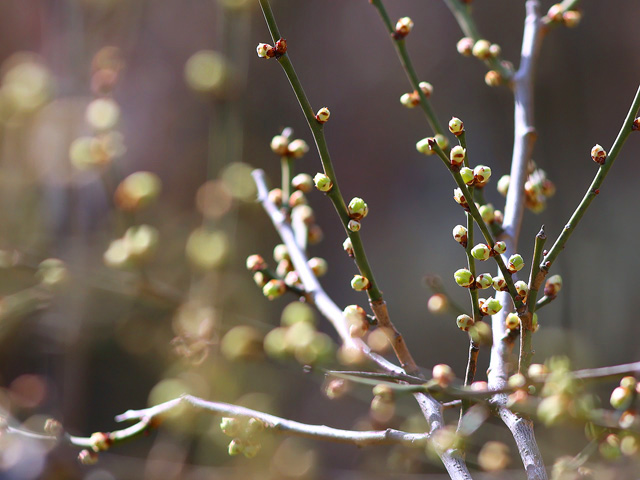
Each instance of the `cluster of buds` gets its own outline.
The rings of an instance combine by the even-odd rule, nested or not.
[[[413,92],[409,93],[404,93],[400,98],[400,103],[407,108],[413,108],[420,104],[420,96],[418,91],[414,90]],[[420,82],[419,87],[422,92],[426,98],[429,98],[433,92],[433,87],[430,83],[426,82]]]
[[[235,437],[229,444],[227,453],[231,456],[242,454],[248,458],[254,458],[261,449],[261,445],[254,437],[264,430],[265,426],[263,422],[257,418],[243,419],[226,417],[221,419],[220,428],[224,434],[231,437]]]
[[[270,146],[273,152],[282,157],[300,158],[306,154],[309,150],[308,144],[303,139],[298,139],[290,140],[288,135],[282,134],[274,136],[271,141]]]
[[[501,48],[498,44],[493,44],[487,40],[481,39],[472,44],[470,51],[468,48],[471,42],[470,42],[464,38],[458,42],[457,48],[460,53],[466,56],[470,54],[481,60],[486,60],[498,57],[501,53]]]
[[[501,241],[497,241],[492,248],[482,242],[473,247],[471,251],[471,255],[476,259],[480,261],[485,261],[491,257],[502,254],[506,251],[506,244]],[[455,239],[455,232],[454,237]]]
[[[286,53],[287,49],[287,42],[285,38],[280,38],[276,43],[274,47],[266,43],[259,43],[256,48],[257,55],[261,58],[278,58]]]
[[[464,182],[469,186],[480,187],[484,187],[489,181],[492,172],[490,167],[482,165],[478,165],[473,169],[466,167],[462,167],[460,170],[460,174]]]
[[[449,146],[449,141],[443,134],[438,134],[433,137],[427,137],[422,139],[416,143],[416,147],[417,151],[423,154],[427,155],[431,155],[435,153],[436,145],[442,150],[446,150]]]
[[[459,286],[467,288],[475,288],[484,289],[488,288],[493,285],[493,280],[492,276],[488,273],[484,273],[479,275],[475,278],[471,272],[467,269],[458,269],[454,274],[454,279]]]
[[[547,200],[555,194],[556,189],[554,183],[547,178],[545,171],[536,167],[535,163],[531,162],[528,177],[524,185],[525,199],[525,206],[534,213],[540,213],[546,208]],[[510,183],[510,175],[504,175],[498,180],[497,189],[503,196],[507,195]]]
[[[598,144],[595,144],[591,150],[591,156],[592,160],[600,165],[604,165],[606,161],[607,157],[607,153],[604,149],[603,147]]]
[[[348,212],[350,219],[348,223],[347,227],[350,231],[355,232],[359,231],[361,227],[361,220],[367,216],[369,211],[368,206],[361,197],[357,197],[352,198],[347,207]]]
[[[398,40],[406,37],[410,33],[413,28],[414,24],[410,17],[401,17],[397,22],[395,26],[395,30],[392,35],[394,39]]]
[[[159,235],[158,231],[155,227],[147,225],[139,225],[128,228],[123,237],[112,241],[108,248],[103,255],[103,262],[109,267],[117,269],[128,269],[138,267],[149,261],[156,252],[159,241]]]
[[[554,275],[549,277],[545,283],[544,291],[544,295],[551,298],[555,298],[558,294],[562,288],[563,283],[560,275]]]
[[[635,377],[628,376],[621,379],[618,387],[613,390],[610,397],[610,403],[612,407],[618,410],[629,410],[633,402],[636,398],[638,393],[640,393],[640,387]]]
[[[559,3],[551,6],[543,20],[546,23],[556,23],[563,24],[570,28],[576,27],[580,23],[582,15],[578,10],[567,10]]]

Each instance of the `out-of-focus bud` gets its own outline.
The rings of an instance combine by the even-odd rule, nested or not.
[[[153,203],[159,197],[161,190],[161,183],[160,178],[155,174],[150,172],[140,171],[127,176],[118,186],[114,194],[114,200],[116,204],[121,210],[128,211],[137,211]]]
[[[282,206],[282,202],[283,198],[282,190],[279,188],[275,188],[271,190],[270,189],[268,196],[268,200],[272,203],[278,207]]]
[[[435,152],[430,148],[429,143],[431,139],[432,141],[432,137],[428,137],[422,139],[416,143],[416,147],[417,151],[425,155],[431,155]]]
[[[429,311],[434,314],[445,314],[448,310],[449,303],[447,298],[444,294],[436,293],[429,298],[427,305]]]
[[[443,364],[438,364],[433,367],[432,374],[433,379],[443,388],[445,388],[455,379],[455,375],[452,369],[449,365]]]
[[[489,51],[491,57],[495,58],[501,55],[501,47],[497,44],[491,44]]]
[[[273,152],[280,156],[284,156],[288,153],[289,141],[288,137],[281,135],[275,135],[272,139],[270,143],[270,147]]]
[[[276,262],[280,262],[284,260],[290,260],[290,257],[286,245],[282,244],[279,244],[274,247],[273,252],[273,257]]]
[[[433,91],[434,90],[432,85],[428,82],[422,81],[424,82],[420,82],[418,86],[423,93],[426,98],[428,98],[432,95]]]
[[[490,51],[491,43],[487,40],[481,39],[476,42],[473,46],[472,51],[473,56],[479,59],[484,60],[490,57]]]
[[[317,277],[322,277],[327,273],[328,269],[328,264],[326,260],[322,258],[318,257],[314,257],[309,259],[307,263],[309,267]]]
[[[300,158],[309,151],[309,147],[307,143],[301,139],[295,139],[289,143],[288,147],[287,154],[294,158]]]
[[[497,187],[498,192],[504,196],[506,196],[509,188],[510,180],[510,175],[504,175],[498,180]]]
[[[436,134],[434,138],[437,144],[442,150],[446,150],[449,146],[449,142],[447,138],[444,135],[440,134]]]
[[[254,254],[247,257],[246,263],[246,267],[249,271],[254,272],[267,269],[267,264],[262,256],[257,254]]]
[[[271,279],[265,284],[263,288],[263,292],[264,296],[271,300],[272,300],[281,296],[286,292],[286,284],[281,280],[275,279]]]
[[[298,206],[306,205],[307,204],[307,200],[305,194],[301,191],[297,190],[293,192],[292,192],[289,198],[289,207],[294,208]]]
[[[563,20],[564,7],[560,4],[553,4],[549,9],[547,13],[547,17],[552,21],[557,22],[562,22]]]
[[[314,184],[312,177],[308,174],[304,173],[300,173],[293,177],[292,182],[292,186],[296,189],[305,193],[309,193],[312,189]]]
[[[485,82],[488,86],[493,87],[499,86],[502,82],[502,78],[501,74],[497,71],[493,70],[489,70],[485,75]]]
[[[573,28],[579,25],[580,21],[581,21],[582,15],[579,11],[573,10],[567,10],[562,15],[562,20],[565,25],[570,28]]]
[[[397,22],[395,28],[395,38],[399,38],[398,39],[406,37],[411,31],[414,25],[414,23],[410,17],[401,17]]]
[[[80,451],[77,458],[79,463],[83,465],[87,465],[87,466],[96,464],[98,460],[98,454],[95,452],[87,449],[83,449],[85,450]]]
[[[494,208],[492,204],[487,204],[479,207],[479,212],[484,222],[488,224],[493,223],[494,219],[494,212],[495,212]]]
[[[417,99],[416,96],[412,93],[404,93],[400,98],[400,103],[407,108],[413,108],[419,104],[419,96]]]
[[[560,292],[563,283],[560,275],[554,275],[549,277],[545,283],[544,294],[549,297],[555,297]]]
[[[456,46],[458,53],[464,56],[471,56],[474,44],[474,40],[468,37],[464,37],[458,41]]]
[[[613,390],[610,399],[610,403],[613,408],[621,410],[627,409],[629,406],[633,397],[633,393],[630,389],[620,386]]]

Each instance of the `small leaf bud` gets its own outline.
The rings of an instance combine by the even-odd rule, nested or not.
[[[501,276],[495,276],[497,277],[493,277],[493,288],[497,291],[507,291],[508,289],[507,283],[506,283],[505,279]]]
[[[598,144],[597,144],[592,148],[591,153],[592,160],[601,165],[602,165],[606,162],[607,154],[607,153],[603,148],[603,147]]]
[[[423,82],[425,81],[421,82],[420,82],[418,86],[423,93],[426,98],[428,98],[432,95],[433,91],[433,86],[428,82]]]
[[[632,130],[636,131],[640,130],[640,116],[633,121],[632,128]]]
[[[456,46],[458,53],[462,55],[467,57],[472,55],[472,51],[474,44],[474,40],[468,37],[464,37],[457,42]]]
[[[505,321],[505,325],[507,329],[512,330],[516,330],[520,325],[520,320],[517,314],[515,313],[509,313],[506,317]]]
[[[458,136],[464,132],[464,125],[462,121],[458,118],[453,116],[451,120],[450,120],[448,125],[450,132],[457,136]]]
[[[400,98],[400,103],[407,108],[413,108],[418,105],[419,102],[415,102],[415,97],[413,94],[409,93],[404,93]]]
[[[501,55],[501,47],[497,44],[491,44],[491,47],[490,45],[489,50],[490,56],[495,58]]]
[[[448,311],[449,303],[446,295],[440,293],[436,293],[429,298],[427,305],[429,311],[434,314],[443,314]]]
[[[470,271],[466,269],[458,269],[454,274],[454,278],[456,282],[459,286],[465,287],[469,287],[474,281],[474,277]]]
[[[514,286],[518,294],[519,295],[524,298],[528,295],[529,291],[529,289],[528,284],[524,281],[520,280],[520,281],[515,282]]]
[[[490,57],[490,50],[491,44],[488,40],[481,39],[476,42],[472,48],[472,52],[473,56],[479,59],[484,60]]]
[[[565,26],[569,28],[575,28],[581,22],[582,15],[579,11],[573,10],[567,10],[562,15],[562,20]]]
[[[629,407],[630,404],[633,397],[630,389],[620,386],[614,389],[611,394],[610,401],[611,406],[616,409],[623,410]]]
[[[259,43],[256,48],[256,50],[258,57],[263,58],[270,58],[275,56],[275,51],[274,47],[268,44],[264,43]]]
[[[453,236],[456,241],[464,246],[466,246],[467,240],[467,230],[464,226],[460,225],[457,225],[453,230]]]
[[[471,251],[472,256],[478,260],[483,261],[487,260],[490,256],[491,249],[487,245],[480,243],[473,247]]]
[[[520,270],[524,267],[524,261],[520,254],[514,254],[509,258],[507,266],[509,271],[512,273],[514,273]]]
[[[560,275],[554,275],[549,277],[545,283],[544,294],[549,297],[555,297],[560,291],[562,287],[562,279]]]
[[[266,269],[267,265],[263,257],[259,255],[255,254],[247,257],[246,263],[246,267],[249,271],[254,272]]]
[[[292,181],[292,185],[295,189],[303,192],[308,193],[312,190],[313,186],[313,181],[312,177],[308,174],[304,173],[301,173],[293,177]]]
[[[359,291],[361,291],[369,289],[371,285],[370,284],[369,280],[365,277],[361,275],[354,275],[353,279],[351,281],[351,286],[354,290]]]
[[[414,23],[410,17],[401,17],[397,22],[395,28],[395,38],[403,38],[407,36],[411,31],[414,25]]]
[[[287,42],[285,38],[280,38],[276,43],[274,48],[277,55],[283,55],[286,53],[287,49]]]
[[[461,166],[464,161],[466,155],[466,151],[462,146],[456,145],[451,149],[450,154],[450,159],[451,165],[456,166]]]
[[[470,315],[462,314],[464,315],[459,315],[456,320],[456,323],[459,329],[463,331],[468,331],[470,327],[472,327],[475,323],[472,317],[468,316]]]
[[[489,315],[494,315],[498,313],[502,308],[502,306],[498,300],[490,296],[481,306],[481,310],[484,314]]]
[[[443,388],[447,387],[455,378],[455,374],[450,366],[445,364],[438,364],[433,367],[432,374],[433,379]]]
[[[364,217],[368,211],[368,207],[362,198],[358,197],[352,198],[347,207],[349,215],[353,218],[360,219]]]
[[[300,158],[309,151],[309,146],[304,140],[300,139],[295,139],[289,143],[287,152],[291,157],[296,158]]]
[[[479,165],[474,168],[474,177],[477,184],[481,186],[485,185],[488,182],[491,175],[491,170],[489,166]]]
[[[431,149],[429,145],[429,141],[432,140],[432,137],[428,137],[422,139],[416,143],[416,147],[417,151],[425,155],[431,155],[435,152]]]
[[[328,120],[330,116],[330,112],[328,108],[324,107],[322,107],[316,114],[315,116],[316,120],[320,123],[326,123]]]
[[[460,170],[460,174],[464,183],[468,185],[472,185],[473,184],[475,179],[474,177],[474,173],[472,169],[467,167],[462,167]]]
[[[563,20],[563,16],[564,10],[563,6],[560,4],[553,4],[549,9],[547,13],[547,16],[551,21],[560,22]]]
[[[263,292],[264,296],[271,300],[272,300],[281,296],[286,292],[286,284],[282,280],[274,279],[270,279],[263,287]]]
[[[98,460],[98,454],[95,452],[87,449],[83,449],[85,450],[80,451],[77,458],[79,463],[83,465],[87,465],[88,466],[96,464]]]
[[[497,254],[501,254],[505,253],[506,249],[506,243],[502,241],[496,241],[493,247],[493,251]]]
[[[484,289],[488,288],[493,285],[493,280],[491,275],[487,273],[484,273],[479,275],[476,279],[476,284],[479,289]]]
[[[326,260],[322,258],[318,257],[314,257],[309,259],[307,263],[309,267],[317,277],[322,277],[327,273],[328,269],[328,264]]]
[[[233,437],[238,436],[241,432],[241,426],[242,428],[241,422],[239,419],[232,417],[222,417],[220,424],[220,428],[223,433],[228,436]]]
[[[489,70],[485,75],[485,82],[487,86],[494,87],[499,86],[502,82],[502,78],[501,74],[497,71],[493,70]]]
[[[243,453],[244,449],[244,445],[242,443],[239,439],[234,439],[229,443],[228,448],[228,454],[231,456],[235,456],[240,454]]]
[[[359,221],[351,219],[348,223],[348,229],[353,232],[358,232],[361,228],[361,224]]]
[[[333,184],[329,177],[325,174],[321,173],[317,173],[314,178],[314,182],[317,189],[323,192],[329,192],[333,186]]]
[[[479,207],[479,212],[484,222],[490,224],[488,223],[493,223],[494,219],[494,208],[492,204],[487,204]]]
[[[271,141],[270,146],[273,152],[279,155],[283,156],[287,154],[289,144],[289,140],[286,136],[282,135],[275,135]]]
[[[279,262],[283,260],[288,260],[290,259],[287,247],[283,244],[279,244],[274,247],[273,253],[273,257],[276,262]]]
[[[355,256],[354,255],[354,252],[352,243],[350,238],[348,236],[343,243],[343,248],[346,253],[351,257]]]
[[[436,134],[434,138],[437,144],[442,150],[446,150],[447,149],[449,145],[449,141],[448,140],[444,135],[440,134]]]
[[[279,188],[275,188],[271,190],[270,189],[268,196],[268,200],[279,208],[282,204],[282,190]]]

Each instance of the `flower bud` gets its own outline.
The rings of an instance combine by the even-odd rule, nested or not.
[[[450,159],[451,165],[456,166],[461,166],[464,161],[466,155],[466,151],[462,146],[457,145],[452,148],[450,152]]]
[[[300,158],[309,151],[309,146],[304,140],[300,139],[295,139],[289,143],[287,152],[291,157],[296,158]]]
[[[368,212],[368,207],[362,198],[358,197],[353,197],[347,206],[349,215],[353,218],[358,219],[364,218]]]
[[[90,437],[91,449],[95,452],[105,451],[109,449],[112,441],[108,433],[100,432],[94,432]]]
[[[273,188],[275,189],[270,190],[268,196],[268,200],[279,208],[282,204],[282,190],[278,188]]]
[[[242,452],[245,458],[253,458],[258,454],[261,449],[261,444],[259,443],[248,443],[244,445],[243,452]]]
[[[348,229],[353,232],[358,232],[361,228],[361,224],[359,221],[351,219],[348,223]]]
[[[497,291],[507,291],[508,289],[507,283],[506,283],[505,279],[501,276],[495,276],[497,277],[493,277],[493,288]]]
[[[501,74],[497,71],[493,70],[489,70],[485,75],[485,82],[488,86],[493,87],[499,86],[502,82],[502,78]]]
[[[632,127],[632,131],[633,129],[635,131],[640,130],[640,116],[633,121]]]
[[[562,279],[560,275],[554,275],[549,277],[545,283],[544,294],[549,297],[555,297],[560,291],[562,287]]]
[[[309,267],[317,277],[322,277],[327,273],[328,269],[328,264],[326,260],[322,258],[318,257],[314,257],[309,259],[307,263]]]
[[[61,436],[64,432],[64,428],[62,424],[57,420],[53,418],[47,418],[44,425],[44,430],[47,434],[56,436],[57,437]]]
[[[518,294],[519,295],[525,299],[529,292],[529,289],[528,284],[524,281],[520,280],[520,281],[515,282],[514,286]]]
[[[403,38],[407,36],[411,31],[414,25],[414,23],[410,17],[401,17],[397,22],[395,28],[395,38]]]
[[[560,22],[563,20],[564,7],[560,4],[553,4],[549,9],[547,13],[547,16],[551,21]]]
[[[114,193],[114,200],[119,209],[126,211],[136,211],[145,207],[153,203],[160,194],[162,186],[160,178],[155,174],[150,172],[140,171],[127,176],[119,185]]]
[[[441,387],[445,388],[455,379],[455,375],[452,369],[449,365],[443,364],[438,364],[433,367],[432,373],[432,377]]]
[[[267,265],[263,257],[257,254],[248,256],[246,262],[246,267],[249,271],[254,272],[266,269]]]
[[[494,315],[498,313],[502,308],[502,306],[498,300],[490,296],[481,306],[481,310],[484,314],[489,315]]]
[[[480,243],[473,247],[471,251],[472,256],[478,260],[483,261],[487,260],[490,256],[491,250],[487,245]]]
[[[322,173],[317,173],[314,178],[314,182],[317,189],[323,192],[329,192],[333,186],[332,182],[328,176]]]
[[[473,39],[468,37],[464,37],[458,41],[456,46],[458,53],[464,56],[471,56],[474,44]]]
[[[343,248],[346,253],[351,257],[355,256],[354,255],[354,252],[352,243],[350,238],[348,236],[343,243]]]
[[[241,421],[239,419],[232,417],[222,417],[220,424],[220,428],[223,433],[228,436],[232,437],[236,437],[241,433],[242,427]]]
[[[323,231],[319,225],[314,224],[309,227],[308,232],[308,236],[307,240],[310,245],[315,245],[322,241],[324,237]]]
[[[369,280],[365,277],[361,275],[354,275],[353,279],[351,281],[351,286],[354,290],[359,291],[361,291],[369,289],[371,285],[370,284]]]
[[[238,439],[234,439],[229,443],[228,448],[228,454],[231,456],[235,456],[241,454],[244,450],[244,446],[242,442]]]
[[[431,149],[429,145],[429,141],[432,140],[432,137],[428,137],[422,139],[416,143],[416,147],[417,151],[425,155],[431,155],[435,152]]]
[[[446,295],[440,293],[436,293],[429,298],[427,305],[429,311],[434,314],[445,314],[448,310],[449,303]]]
[[[286,284],[282,280],[274,279],[270,279],[263,287],[263,295],[269,299],[269,300],[273,300],[283,295],[286,291]]]
[[[267,278],[263,272],[259,271],[254,273],[253,278],[254,281],[258,287],[263,288],[266,283],[268,279]]]
[[[361,322],[357,323],[349,325],[349,334],[351,338],[361,338],[365,336],[369,329],[369,324],[366,322]]]
[[[338,398],[342,396],[348,391],[349,385],[347,381],[343,379],[338,378],[334,378],[329,381],[326,386],[324,390],[325,395],[330,399],[334,399]]]
[[[475,323],[473,319],[473,318],[468,315],[464,314],[457,316],[456,323],[458,327],[458,328],[462,330],[463,331],[468,331],[470,327],[472,327]]]
[[[521,389],[526,386],[527,381],[526,377],[522,374],[521,373],[517,373],[508,378],[508,385],[510,388],[517,389]]]
[[[480,321],[475,323],[469,330],[469,335],[473,342],[474,342],[481,346],[488,346],[492,344],[492,333],[490,325],[484,322]]]
[[[479,289],[484,289],[488,288],[493,285],[493,280],[491,275],[487,273],[483,273],[476,277],[476,284]]]
[[[467,230],[464,226],[460,225],[457,225],[453,230],[453,236],[456,241],[464,246],[466,246],[467,240]]]
[[[277,55],[283,55],[286,53],[287,49],[287,43],[286,39],[282,38],[280,38],[276,43],[274,48]]]
[[[458,136],[464,132],[464,125],[462,121],[458,118],[453,116],[451,120],[450,120],[448,125],[450,132],[457,136]]]
[[[615,388],[611,394],[610,401],[611,406],[616,409],[623,410],[628,408],[630,404],[633,397],[632,392],[630,389],[620,386]]]
[[[312,177],[308,174],[304,173],[300,173],[293,177],[292,181],[292,185],[295,189],[303,192],[308,193],[312,190],[313,186],[313,181]]]
[[[497,44],[491,44],[491,45],[489,48],[489,52],[491,57],[495,58],[501,55],[501,47]]]
[[[512,273],[514,273],[520,270],[524,267],[524,261],[520,254],[514,254],[509,258],[507,266],[509,271]]]
[[[373,396],[380,397],[382,401],[388,402],[392,401],[394,397],[394,393],[392,388],[387,385],[383,384],[377,384],[372,390]]]
[[[82,464],[87,466],[96,464],[98,460],[98,455],[96,452],[86,449],[83,450],[78,453],[78,462]]]
[[[346,321],[352,324],[357,324],[363,322],[367,322],[368,324],[366,311],[361,307],[357,305],[349,305],[343,310],[343,314]]]
[[[468,185],[472,185],[473,184],[475,179],[474,177],[474,173],[472,169],[467,167],[462,167],[460,170],[460,174],[464,183]]]
[[[490,51],[491,43],[487,40],[482,39],[477,41],[474,45],[472,49],[472,55],[479,59],[484,60],[490,57]]]
[[[494,208],[492,204],[487,204],[479,207],[479,212],[484,222],[488,224],[493,223],[494,219]]]
[[[458,269],[454,274],[454,279],[458,285],[464,287],[468,287],[474,283],[474,277],[470,271],[466,269]]]
[[[440,134],[436,134],[434,138],[437,144],[442,150],[446,150],[447,149],[449,145],[449,141],[448,140],[444,135]]]
[[[493,247],[493,251],[497,254],[501,254],[505,253],[506,249],[506,243],[502,241],[496,241]]]
[[[428,98],[432,95],[433,91],[433,86],[428,82],[423,82],[425,81],[421,82],[420,82],[418,86],[423,93],[426,98]]]
[[[400,103],[407,108],[413,108],[419,104],[419,97],[417,100],[415,95],[411,93],[404,93],[400,98]]]
[[[306,205],[307,204],[307,200],[305,195],[302,191],[296,190],[290,195],[289,200],[289,207],[294,208],[298,206]]]
[[[275,56],[275,51],[274,47],[268,44],[264,43],[259,43],[256,48],[256,50],[258,57],[263,58],[270,58]]]
[[[510,180],[510,175],[504,175],[498,180],[497,187],[498,192],[504,196],[506,196],[509,188]]]
[[[606,162],[607,154],[607,153],[603,148],[603,147],[598,144],[597,144],[592,148],[591,152],[591,156],[594,161],[599,164],[602,165]]]
[[[474,168],[474,177],[477,184],[481,186],[485,185],[488,182],[491,175],[491,170],[489,166],[479,165]]]
[[[252,436],[257,434],[263,431],[265,427],[265,425],[260,419],[256,418],[250,418],[247,423],[245,428],[245,432],[248,436]]]
[[[509,313],[506,317],[505,321],[505,325],[507,329],[512,330],[516,330],[520,325],[520,320],[517,314],[515,313]]]
[[[290,287],[301,287],[302,285],[299,276],[298,272],[294,270],[289,272],[285,275],[284,280],[285,284]]]
[[[572,28],[576,27],[580,23],[582,15],[579,11],[573,10],[567,10],[562,15],[562,20],[565,26]]]
[[[547,366],[543,364],[531,364],[528,370],[528,376],[534,381],[538,382],[543,381],[545,376],[550,372]]]
[[[313,210],[309,205],[297,205],[292,211],[291,215],[293,220],[301,222],[306,225],[309,226],[313,225],[315,221],[315,218]]]
[[[631,376],[625,376],[627,377],[623,377],[620,381],[620,386],[633,390],[637,388],[638,384],[637,380],[635,377]]]
[[[280,262],[283,260],[288,260],[290,259],[287,247],[283,244],[279,244],[274,247],[273,253],[273,257],[276,262]]]
[[[460,188],[456,188],[453,193],[454,199],[457,203],[464,207],[468,207],[468,205],[463,193],[461,189]]]
[[[504,215],[502,211],[498,210],[495,210],[494,213],[494,223],[499,224],[497,225],[502,225],[504,219]]]
[[[283,156],[288,153],[289,140],[286,136],[282,135],[277,135],[272,138],[270,145],[272,151],[278,155]]]
[[[330,112],[328,108],[324,107],[322,107],[316,114],[315,116],[316,120],[320,123],[326,123],[328,120],[330,116]]]

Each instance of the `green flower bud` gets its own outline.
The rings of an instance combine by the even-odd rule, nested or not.
[[[464,183],[468,185],[472,185],[473,184],[475,179],[474,177],[474,173],[472,169],[467,167],[462,167],[460,170],[460,174]]]
[[[505,253],[506,249],[506,243],[502,241],[496,241],[493,247],[493,251],[497,254],[501,254]]]
[[[354,255],[354,252],[351,240],[348,236],[343,243],[343,248],[346,253],[351,257],[355,256]]]
[[[322,173],[317,173],[313,179],[316,187],[320,191],[325,192],[329,192],[333,186],[332,182],[328,176]]]
[[[432,137],[428,137],[422,139],[416,143],[416,147],[417,151],[425,155],[431,155],[435,152],[431,149],[429,145],[429,141],[432,140]]]
[[[473,39],[468,37],[464,37],[458,41],[456,46],[458,53],[464,56],[471,56],[474,43]]]
[[[327,273],[328,269],[328,264],[326,260],[322,258],[318,257],[314,257],[309,259],[307,263],[309,267],[317,277],[322,277]]]
[[[505,321],[505,325],[507,329],[512,330],[516,330],[520,325],[520,321],[518,315],[515,313],[509,313],[506,318]]]
[[[482,186],[487,184],[491,175],[491,170],[489,166],[479,165],[474,168],[474,177],[477,184]]]
[[[457,225],[453,230],[453,236],[456,241],[464,246],[466,246],[467,240],[467,230],[464,226],[460,225]]]
[[[545,283],[544,292],[545,295],[551,297],[555,297],[560,291],[562,287],[562,279],[560,275],[554,275],[549,277]]]
[[[370,284],[369,280],[365,277],[361,275],[354,275],[353,279],[351,281],[351,286],[354,290],[359,291],[361,291],[366,290],[370,288]]]
[[[229,443],[228,448],[228,453],[231,457],[232,456],[238,455],[244,452],[244,446],[242,442],[238,439],[234,439]]]
[[[449,145],[449,141],[448,140],[444,135],[440,134],[436,134],[434,138],[435,138],[436,142],[438,145],[442,150],[446,150],[447,149]]]
[[[598,144],[597,144],[592,148],[591,152],[591,156],[594,161],[599,164],[602,165],[606,162],[607,154],[607,153],[603,148],[603,147]]]
[[[432,95],[433,91],[433,86],[428,82],[422,81],[424,82],[420,82],[418,86],[425,96],[427,98],[428,98]]]
[[[274,247],[273,252],[273,257],[276,262],[280,262],[283,260],[290,260],[290,257],[286,245],[282,244],[279,244]]]
[[[565,415],[569,406],[569,401],[564,394],[555,394],[543,399],[538,406],[537,411],[538,417],[548,426],[558,423]]]
[[[220,424],[220,428],[222,432],[226,435],[231,437],[235,437],[240,434],[242,425],[240,420],[236,418],[230,417],[222,417]]]
[[[520,281],[515,282],[514,286],[519,296],[526,298],[529,292],[529,288],[527,283],[524,281],[520,280]]]
[[[493,288],[497,291],[507,291],[508,289],[507,283],[506,283],[505,279],[501,276],[495,276],[497,277],[493,277]]]
[[[286,284],[282,280],[274,279],[270,279],[263,287],[263,292],[264,296],[271,300],[272,300],[281,296],[286,292]]]
[[[411,31],[414,25],[414,23],[410,17],[401,17],[397,22],[395,28],[395,38],[403,38],[407,36]]]
[[[466,151],[462,146],[457,145],[452,148],[450,152],[450,159],[451,165],[455,166],[459,166],[463,164],[466,155]]]
[[[287,153],[290,156],[294,158],[300,158],[309,151],[309,147],[305,141],[301,139],[295,139],[289,143]]]
[[[359,221],[351,219],[348,223],[348,229],[353,232],[358,232],[361,228],[361,224]]]
[[[450,132],[457,136],[458,136],[464,132],[464,125],[462,121],[458,118],[453,116],[451,120],[450,120],[448,125]]]
[[[471,251],[472,256],[478,260],[483,261],[487,260],[490,256],[491,250],[487,245],[481,243],[473,247]]]
[[[494,208],[492,204],[487,204],[479,207],[479,212],[484,222],[488,224],[493,223],[494,219]]]
[[[438,364],[433,367],[432,373],[432,377],[441,387],[445,388],[455,379],[455,375],[452,368],[448,365],[444,364]]]
[[[366,311],[361,307],[357,305],[348,305],[343,311],[343,315],[346,321],[351,324],[359,324],[364,322],[368,323]]]
[[[252,272],[256,272],[267,268],[267,264],[261,255],[254,254],[247,257],[246,264],[247,269]]]
[[[271,148],[274,153],[281,156],[285,156],[288,153],[289,141],[288,137],[281,135],[277,135],[272,138],[270,145]]]
[[[520,254],[515,254],[510,257],[509,258],[507,266],[509,271],[512,273],[514,273],[520,270],[524,267],[524,261]]]
[[[415,95],[411,93],[404,93],[400,98],[400,103],[407,108],[413,108],[419,104],[419,97],[417,100]]]
[[[616,409],[621,410],[626,410],[629,406],[633,397],[632,392],[630,389],[620,386],[614,389],[611,394],[610,401],[611,406]]]
[[[364,217],[368,214],[368,207],[362,198],[354,197],[349,203],[347,208],[350,216],[358,220]]]
[[[258,57],[263,58],[271,58],[275,56],[275,51],[274,47],[268,44],[264,43],[259,43],[256,48],[256,50]]]
[[[490,57],[490,51],[491,43],[487,40],[482,39],[477,41],[474,45],[472,49],[472,55],[479,59],[484,60]]]
[[[470,271],[466,269],[458,269],[454,274],[454,279],[458,285],[464,287],[468,287],[474,283],[474,277]]]
[[[497,189],[500,194],[504,196],[506,196],[509,188],[510,180],[510,175],[503,175],[498,181],[497,185]]]
[[[328,120],[330,116],[330,112],[328,108],[324,107],[322,107],[316,114],[315,119],[320,123],[326,123]]]
[[[458,316],[456,320],[456,323],[459,329],[463,331],[468,331],[470,327],[472,327],[475,323],[472,317],[468,316],[470,315],[463,314],[463,315]]]
[[[482,312],[487,315],[494,315],[498,313],[502,308],[502,306],[498,300],[490,296],[483,304],[481,307]]]
[[[493,285],[493,280],[491,275],[487,273],[484,273],[479,275],[476,279],[476,284],[479,289],[486,289]]]

